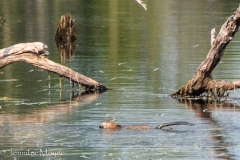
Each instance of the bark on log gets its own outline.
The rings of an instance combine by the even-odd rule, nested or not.
[[[222,81],[216,81],[212,79],[211,74],[214,69],[217,65],[221,59],[224,53],[224,51],[228,44],[233,38],[235,34],[238,30],[240,22],[240,6],[226,21],[222,26],[219,33],[215,39],[215,28],[211,30],[211,48],[206,58],[201,64],[198,69],[196,74],[195,75],[187,84],[183,86],[172,94],[170,95],[173,97],[185,97],[198,96],[205,92],[211,93],[212,95],[217,96],[222,96],[224,95],[226,91],[235,89],[236,88],[240,88],[240,81],[234,81],[230,82]]]
[[[44,44],[40,42],[35,42],[31,43],[22,43],[11,46],[0,50],[0,68],[2,68],[5,66],[15,62],[23,61],[34,65],[38,67],[49,71],[57,74],[70,80],[82,85],[82,86],[86,87],[87,90],[94,90],[103,91],[107,90],[107,88],[98,82],[92,79],[80,74],[77,72],[65,66],[56,63],[46,58],[46,55],[48,55],[48,53],[46,50],[47,46]]]

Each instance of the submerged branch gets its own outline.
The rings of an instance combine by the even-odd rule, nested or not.
[[[160,124],[160,125],[155,128],[158,129],[162,129],[162,128],[176,125],[183,125],[194,126],[195,124],[184,121],[175,121],[177,122],[172,122]]]

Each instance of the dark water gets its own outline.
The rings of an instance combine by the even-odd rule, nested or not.
[[[77,95],[75,90],[75,101],[69,102],[72,98],[71,85],[68,80],[63,80],[63,89],[59,91],[59,77],[28,64],[18,63],[0,69],[0,159],[145,159],[239,159],[240,155],[239,122],[239,109],[238,102],[230,104],[216,102],[177,101],[167,96],[191,79],[200,63],[204,60],[210,47],[210,30],[215,27],[219,31],[221,24],[239,7],[239,2],[235,0],[230,1],[218,0],[207,1],[147,0],[147,11],[133,0],[96,0],[88,1],[84,0],[56,1],[13,1],[0,1],[0,16],[5,18],[6,22],[0,25],[0,48],[4,48],[17,43],[39,41],[48,45],[49,59],[68,66],[81,73],[98,81],[110,89],[102,94],[91,94]],[[61,14],[70,13],[75,20],[78,38],[74,55],[69,59],[62,59],[57,48],[54,38]],[[234,39],[229,45],[222,60],[213,73],[213,78],[229,80],[240,79],[239,72],[239,45],[240,37],[237,33]],[[163,122],[180,121],[187,121],[197,124],[194,126],[177,126],[172,129],[137,131],[128,130],[110,131],[97,129],[103,120],[115,120],[123,125],[141,124],[155,126]],[[240,97],[239,91],[237,90],[230,95]]]

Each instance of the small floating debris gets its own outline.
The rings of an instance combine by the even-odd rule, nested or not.
[[[41,71],[40,72],[44,71],[44,69],[37,69],[37,71]]]
[[[81,157],[80,155],[80,157],[88,159],[91,159],[83,154]]]
[[[115,80],[117,78],[115,77],[110,80]]]
[[[29,72],[33,72],[35,70],[33,69],[31,70],[27,71]]]
[[[0,80],[0,82],[5,82],[18,81],[18,79],[7,79],[3,80]]]
[[[24,85],[22,84],[18,84],[20,85],[16,85],[15,87],[19,87]]]
[[[125,64],[124,62],[122,63],[117,64],[120,66],[120,65]]]
[[[194,48],[199,46],[199,44],[197,44],[193,46]]]
[[[7,97],[4,97],[0,98],[0,100],[9,100],[11,98]]]

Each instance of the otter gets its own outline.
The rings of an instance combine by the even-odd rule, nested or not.
[[[99,128],[106,129],[125,129],[140,130],[157,129],[163,129],[161,128],[177,125],[182,125],[195,126],[193,125],[195,124],[191,123],[184,121],[177,121],[168,123],[164,123],[157,126],[155,128],[150,126],[144,125],[136,125],[123,127],[117,123],[112,121],[104,121],[99,127]]]

